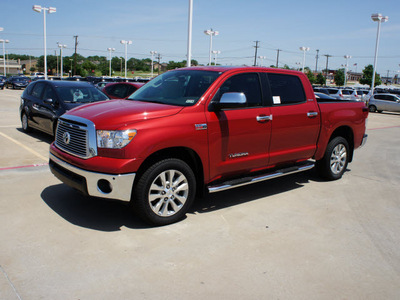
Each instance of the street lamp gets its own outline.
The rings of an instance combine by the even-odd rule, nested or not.
[[[375,75],[377,62],[378,50],[380,34],[380,27],[381,23],[387,22],[389,18],[388,16],[382,16],[381,14],[377,13],[371,15],[372,20],[378,22],[377,35],[376,40],[375,53],[373,70],[373,74],[371,90],[373,96],[375,81]]]
[[[157,51],[150,51],[151,57],[151,76],[153,79],[153,75],[154,59],[154,55],[157,54]]]
[[[0,39],[0,41],[3,45],[3,58],[4,72],[4,76],[6,76],[6,63],[5,48],[5,43],[9,43],[9,40]]]
[[[205,30],[204,32],[205,34],[210,36],[210,40],[209,55],[209,65],[211,65],[211,61],[212,47],[212,36],[216,36],[219,35],[219,31],[213,31],[212,28],[209,30]]]
[[[110,78],[112,75],[112,68],[111,64],[112,58],[111,56],[113,51],[114,53],[115,49],[116,48],[107,48],[107,49],[109,52],[109,76]]]
[[[299,48],[302,52],[303,50],[303,72],[305,72],[305,55],[306,51],[309,51],[310,49],[309,47],[305,47],[303,46]]]
[[[132,43],[132,41],[122,40],[121,39],[120,43],[125,45],[125,80],[127,77],[127,45],[131,45]]]
[[[69,71],[71,78],[72,76],[72,65],[73,59],[70,58],[69,61],[70,59],[71,68],[70,66],[70,71]]]
[[[49,79],[48,78],[47,73],[47,52],[46,47],[47,49],[46,40],[46,10],[50,15],[50,13],[54,13],[56,12],[56,8],[54,7],[48,7],[48,8],[40,6],[41,5],[34,5],[33,8],[33,10],[39,13],[41,13],[43,10],[44,22],[44,70],[45,80]]]
[[[346,86],[347,82],[347,77],[348,63],[348,59],[352,58],[351,57],[350,55],[345,55],[344,58],[346,59],[345,72],[345,77],[344,86]]]
[[[60,65],[61,63],[60,68],[60,75],[61,73],[60,80],[64,79],[63,78],[63,58],[62,49],[67,47],[66,45],[62,44],[58,44],[58,46],[60,49],[60,59],[61,57],[60,61],[61,59]],[[72,70],[72,67],[71,68]]]
[[[217,55],[221,53],[221,51],[217,50],[213,50],[212,53],[215,54],[214,63],[214,65],[217,65]]]
[[[187,67],[190,67],[191,65],[191,61],[192,49],[191,51],[192,45],[192,26],[193,8],[193,0],[189,0],[188,22],[188,31],[187,50]]]
[[[258,56],[258,57],[260,60],[261,61],[260,65],[262,68],[263,62],[263,60],[266,59],[266,56]]]

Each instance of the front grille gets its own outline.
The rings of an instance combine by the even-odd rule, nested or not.
[[[91,147],[93,136],[94,135],[90,133],[95,131],[94,124],[87,120],[79,118],[81,122],[76,121],[77,117],[72,118],[68,116],[70,118],[64,117],[59,119],[55,138],[55,145],[60,149],[72,155],[82,158],[86,159],[93,156],[97,155],[96,147]]]

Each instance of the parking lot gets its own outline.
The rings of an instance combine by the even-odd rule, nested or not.
[[[37,132],[26,134],[22,132],[18,112],[21,90],[0,90],[0,242],[0,299],[242,299],[400,299],[400,113],[370,113],[367,133],[369,137],[366,146],[355,152],[354,160],[341,180],[332,182],[321,181],[313,171],[288,176],[258,184],[211,195],[197,201],[185,220],[169,226],[153,228],[147,226],[130,213],[125,203],[86,198],[57,180],[50,172],[47,165],[50,136]]]

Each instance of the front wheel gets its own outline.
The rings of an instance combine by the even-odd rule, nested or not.
[[[336,137],[329,142],[327,147],[325,153],[324,157],[320,160],[316,162],[316,168],[319,175],[323,178],[329,180],[333,180],[340,179],[347,168],[349,156],[349,148],[347,140],[342,137]]]
[[[378,109],[373,105],[370,105],[369,108],[369,112],[374,112]]]
[[[182,219],[195,198],[196,190],[196,181],[195,176],[191,168],[182,160],[170,158],[160,161],[154,164],[143,173],[134,187],[133,198],[131,202],[134,209],[143,220],[154,225],[167,225],[178,221]]]

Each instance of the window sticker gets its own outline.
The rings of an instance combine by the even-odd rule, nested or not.
[[[273,96],[273,104],[281,104],[281,101],[280,96]]]
[[[187,101],[186,99],[186,103],[191,104],[195,103],[195,100],[188,99]]]

